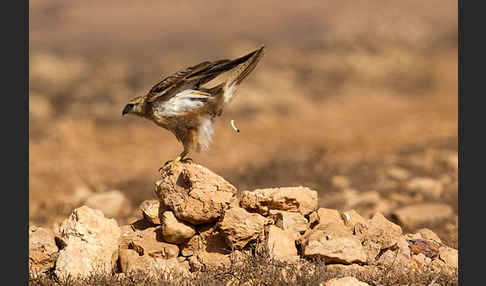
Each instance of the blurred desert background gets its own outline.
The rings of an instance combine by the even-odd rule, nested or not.
[[[241,191],[265,187],[304,185],[319,191],[321,207],[331,207],[343,210],[354,209],[364,215],[370,215],[378,211],[395,220],[408,232],[425,226],[437,232],[444,243],[457,248],[458,136],[458,13],[456,1],[238,1],[88,1],[30,0],[29,189],[29,223],[39,226],[50,226],[61,221],[78,205],[94,194],[118,189],[130,204],[115,217],[122,224],[141,214],[137,207],[143,200],[154,199],[154,182],[159,178],[158,167],[181,152],[182,146],[171,133],[141,118],[120,115],[128,99],[144,94],[165,76],[187,66],[203,61],[242,56],[264,44],[267,52],[259,65],[241,85],[235,99],[216,120],[214,142],[209,152],[191,154],[194,161],[207,167],[225,178]],[[233,118],[241,133],[234,132],[229,124]]]

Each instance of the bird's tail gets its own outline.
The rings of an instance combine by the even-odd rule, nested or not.
[[[227,103],[231,101],[234,96],[237,87],[254,69],[264,54],[264,45],[261,48],[247,55],[235,60],[239,62],[236,67],[231,73],[225,83],[223,87],[224,97],[224,102]]]

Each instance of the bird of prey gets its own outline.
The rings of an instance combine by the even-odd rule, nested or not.
[[[187,160],[186,156],[193,150],[199,151],[208,149],[212,141],[214,117],[221,115],[224,108],[234,97],[237,87],[254,69],[264,54],[264,46],[244,56],[232,60],[226,59],[211,61],[205,61],[199,64],[185,68],[167,77],[152,87],[146,95],[134,98],[123,108],[122,115],[133,114],[150,120],[159,126],[171,131],[183,145],[184,149],[182,153],[173,160],[166,162],[161,169],[169,168],[178,162]],[[225,72],[229,73],[227,80],[209,89],[202,86]]]

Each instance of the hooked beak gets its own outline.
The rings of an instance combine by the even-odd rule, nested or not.
[[[124,108],[122,112],[122,116],[123,116],[131,111],[132,107],[132,106],[131,104],[127,104]]]

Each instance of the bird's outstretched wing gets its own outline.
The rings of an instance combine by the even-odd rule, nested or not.
[[[171,91],[181,88],[183,86],[188,88],[186,89],[197,89],[201,85],[206,83],[212,80],[221,74],[232,69],[240,64],[244,63],[255,54],[259,50],[256,50],[242,57],[233,60],[225,59],[214,61],[206,61],[179,71],[165,78],[160,82],[153,86],[147,95],[147,102],[153,102],[159,99],[163,99],[166,100],[170,98]]]

